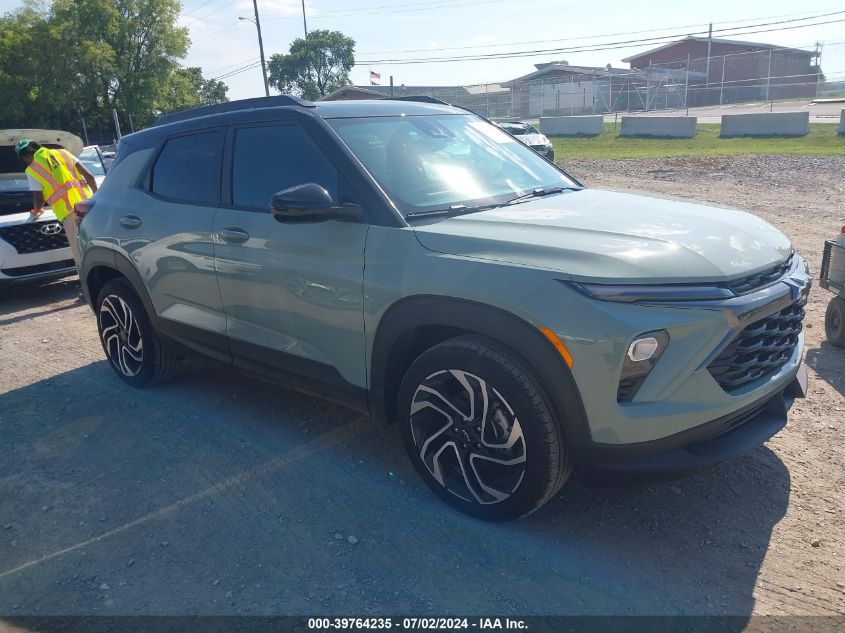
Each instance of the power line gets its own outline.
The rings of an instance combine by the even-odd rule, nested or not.
[[[255,57],[251,57],[246,59],[245,59],[220,67],[216,67],[211,70],[207,70],[208,74],[216,74],[225,72],[232,68],[240,66],[245,64],[259,61],[259,58]]]
[[[570,41],[577,41],[636,34],[661,32],[696,27],[707,27],[709,23],[697,23],[654,29],[655,28],[641,30],[611,33],[596,35],[549,39],[550,40],[536,40],[524,41],[450,47],[436,47],[439,51],[478,49],[485,48],[499,48],[507,46],[514,46],[528,44],[543,44]],[[718,23],[721,25],[749,22],[801,15],[805,15],[809,13],[817,13],[818,10],[763,16],[738,20],[729,20]],[[365,55],[396,53],[431,52],[431,48],[417,49],[372,51],[361,53]],[[813,17],[822,17],[826,14]],[[749,28],[747,27],[734,27],[738,28]],[[803,19],[813,19],[809,17]]]
[[[507,0],[435,0],[432,2],[415,8],[406,5],[406,8],[395,8],[402,5],[394,5],[384,10],[371,11],[364,8],[335,11],[309,16],[309,19],[325,19],[345,17],[354,17],[413,12],[430,10],[434,9],[457,8],[506,2]],[[300,20],[300,16],[267,13],[267,20]]]
[[[241,73],[246,72],[255,68],[259,68],[261,65],[260,61],[253,63],[231,71],[222,74],[212,78],[212,80],[219,80],[233,76]]]
[[[624,48],[629,48],[641,44],[660,45],[675,41],[679,38],[695,35],[705,35],[706,31],[696,33],[681,33],[651,38],[644,38],[611,42],[601,44],[570,47],[517,51],[506,53],[495,53],[460,56],[416,58],[406,59],[392,59],[362,60],[357,62],[358,65],[375,64],[391,65],[396,64],[440,63],[455,61],[479,61],[489,59],[504,59],[535,56],[539,55],[580,52],[594,52]],[[726,37],[811,27],[843,22],[845,18],[823,22],[758,30],[745,31],[725,34]],[[812,19],[832,15],[843,14],[845,11],[838,11],[827,14],[797,19],[749,25],[745,27],[733,27],[721,29],[716,29],[712,32],[735,31],[746,28],[751,29],[764,26],[773,26],[792,22]]]
[[[206,0],[206,1],[186,11],[181,12],[181,16],[187,16],[198,11],[203,8],[219,0]]]

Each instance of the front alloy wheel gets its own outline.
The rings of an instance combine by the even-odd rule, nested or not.
[[[501,502],[513,494],[522,482],[525,473],[526,449],[522,428],[512,408],[501,394],[476,375],[457,369],[437,371],[427,377],[417,388],[412,401],[410,414],[411,434],[420,459],[434,479],[452,494],[465,501],[489,504]]]
[[[524,360],[511,350],[490,339],[474,335],[464,335],[440,343],[421,354],[405,372],[397,399],[401,433],[411,461],[428,486],[447,503],[466,513],[488,520],[510,520],[529,514],[544,504],[560,489],[572,469],[565,447],[563,428],[554,415],[544,390]]]

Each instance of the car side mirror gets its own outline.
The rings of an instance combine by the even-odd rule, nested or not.
[[[357,217],[360,213],[361,207],[357,205],[348,205],[336,206],[329,192],[322,186],[315,183],[306,183],[280,191],[273,195],[270,204],[270,209],[273,216],[277,221],[282,222],[297,220],[310,221]]]

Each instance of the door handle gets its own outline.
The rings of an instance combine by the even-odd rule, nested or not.
[[[218,233],[219,238],[225,241],[238,243],[247,241],[250,237],[248,233],[240,228],[230,227],[221,230]]]
[[[141,219],[133,215],[128,215],[130,216],[125,216],[120,219],[120,224],[125,228],[133,229],[139,227],[142,223]]]

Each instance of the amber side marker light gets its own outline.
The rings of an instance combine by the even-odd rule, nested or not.
[[[572,369],[573,363],[573,359],[565,345],[559,338],[554,331],[548,328],[537,328],[552,344],[564,360],[568,367]]]

